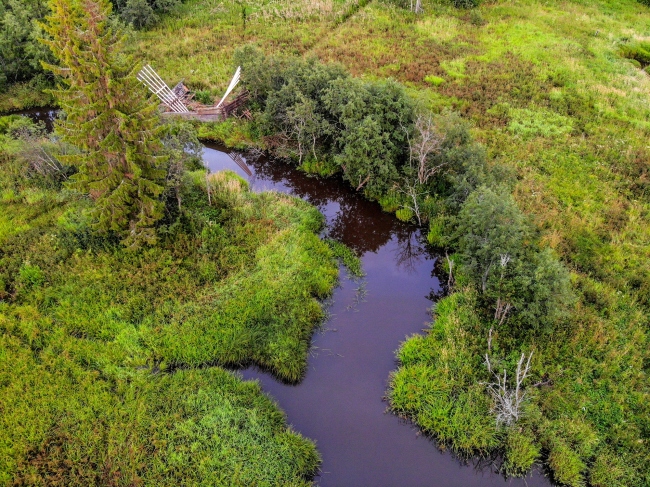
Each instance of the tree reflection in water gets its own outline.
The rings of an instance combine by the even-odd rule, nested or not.
[[[400,222],[391,214],[380,211],[377,203],[366,200],[362,195],[356,192],[338,176],[327,178],[319,178],[297,170],[291,164],[279,159],[272,159],[259,155],[253,157],[249,156],[244,159],[250,168],[254,169],[254,176],[250,180],[255,190],[273,189],[293,194],[313,204],[324,214],[327,220],[327,236],[343,242],[357,252],[360,256],[368,252],[376,252],[392,239],[396,239],[399,249],[395,256],[399,265],[411,271],[422,258],[431,259],[419,229],[413,225]],[[216,150],[223,149],[218,146],[208,146]],[[211,166],[212,171],[218,169]]]

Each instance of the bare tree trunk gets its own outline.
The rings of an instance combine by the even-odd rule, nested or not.
[[[448,281],[447,285],[450,290],[454,282],[453,275],[453,269],[454,261],[450,259],[447,252],[445,250],[445,254],[449,269]]]
[[[356,191],[358,191],[368,182],[370,178],[370,174],[369,173],[363,181],[362,182],[360,178],[360,182],[356,189]]]
[[[526,361],[526,355],[522,353],[517,365],[514,390],[508,386],[506,369],[503,370],[503,376],[493,370],[490,362],[489,355],[485,353],[485,360],[488,371],[493,374],[496,382],[487,383],[486,386],[493,398],[495,403],[493,410],[496,415],[497,423],[511,425],[517,422],[521,415],[521,407],[526,397],[526,392],[522,390],[523,383],[527,376],[530,370],[530,363],[532,358],[533,352],[531,352]]]

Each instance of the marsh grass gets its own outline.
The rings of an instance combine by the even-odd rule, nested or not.
[[[314,207],[299,199],[277,193],[251,193],[246,182],[231,172],[206,175],[204,171],[185,172],[182,195],[183,209],[177,218],[168,218],[159,229],[159,245],[134,252],[125,250],[117,241],[93,236],[87,215],[91,201],[62,187],[40,186],[21,171],[20,143],[0,134],[0,180],[4,189],[0,210],[0,483],[58,485],[200,485],[308,485],[320,461],[313,443],[290,430],[277,406],[254,384],[218,367],[255,363],[288,382],[296,382],[304,374],[311,336],[324,317],[321,300],[329,295],[339,276],[333,251],[317,237],[324,219]]]
[[[324,240],[332,251],[335,257],[339,259],[346,268],[352,277],[356,278],[360,278],[364,276],[361,259],[355,253],[352,249],[338,241],[331,239]]]

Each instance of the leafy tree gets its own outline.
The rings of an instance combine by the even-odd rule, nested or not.
[[[167,157],[166,166],[166,172],[165,189],[163,193],[163,199],[171,204],[166,205],[169,212],[175,205],[180,212],[182,200],[183,177],[186,171],[191,171],[203,168],[201,157],[203,150],[203,146],[197,136],[196,130],[192,124],[186,121],[175,121],[164,124],[161,136],[161,140],[164,147],[164,152]]]
[[[64,160],[79,169],[73,178],[74,185],[95,199],[94,213],[96,230],[103,232],[114,232],[120,235],[126,245],[135,246],[144,242],[151,243],[155,241],[154,223],[162,216],[162,204],[160,198],[166,171],[159,169],[165,158],[156,156],[161,150],[158,140],[159,128],[155,104],[148,103],[130,68],[129,61],[120,55],[120,35],[109,26],[108,20],[112,5],[106,0],[50,0],[52,13],[45,28],[51,38],[47,43],[60,64],[56,66],[47,63],[45,67],[61,77],[64,85],[53,92],[67,116],[55,129],[63,140],[80,149],[80,153],[64,156]]]
[[[137,28],[145,28],[154,24],[158,19],[156,14],[153,8],[147,0],[127,0],[125,5],[120,14],[121,18],[127,23],[132,25]]]
[[[407,134],[398,128],[403,125],[411,125],[413,118],[413,107],[401,86],[392,80],[375,83],[352,78],[333,80],[323,96],[324,105],[336,118],[336,128],[335,143],[338,154],[335,159],[343,170],[345,178],[359,190],[363,188],[369,195],[378,196],[385,193],[398,177],[398,169],[408,157]]]
[[[37,22],[45,17],[47,10],[47,6],[44,0],[0,0],[0,89],[4,84],[27,80],[37,74],[43,72],[39,61],[48,59],[48,49],[37,41],[41,34],[41,30]]]
[[[549,249],[540,249],[535,243],[532,229],[510,194],[503,188],[494,190],[483,185],[468,197],[458,216],[457,241],[466,271],[480,287],[486,308],[494,309],[494,319],[500,326],[507,322],[511,329],[549,331],[565,315],[568,303],[573,299],[570,290],[568,273]]]
[[[115,9],[123,21],[134,26],[136,28],[145,28],[154,24],[158,19],[157,13],[170,11],[176,6],[181,3],[181,0],[113,0],[113,4]]]

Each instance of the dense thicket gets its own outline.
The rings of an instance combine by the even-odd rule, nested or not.
[[[260,127],[262,134],[269,136],[269,144],[295,157],[306,168],[324,174],[341,171],[344,178],[358,190],[363,189],[366,194],[376,197],[387,192],[398,176],[398,170],[404,163],[407,150],[406,145],[407,133],[398,127],[411,124],[413,108],[402,86],[392,81],[368,82],[352,78],[338,66],[322,64],[313,59],[306,60],[268,57],[248,45],[235,54],[235,61],[242,66],[245,84],[261,112]]]
[[[38,21],[43,20],[48,11],[46,0],[0,0],[0,91],[10,83],[25,81],[42,72],[40,62],[49,58],[49,50],[38,41],[42,34]]]
[[[132,25],[137,28],[145,28],[150,26],[157,22],[159,14],[169,12],[183,1],[181,0],[111,0],[121,19],[126,23]]]

